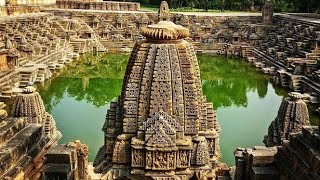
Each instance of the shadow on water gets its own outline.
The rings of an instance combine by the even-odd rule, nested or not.
[[[257,71],[245,62],[238,60],[227,59],[223,57],[215,57],[207,55],[202,55],[198,57],[200,66],[203,89],[208,101],[213,103],[217,111],[219,122],[222,128],[220,142],[222,154],[222,161],[227,163],[230,166],[234,164],[233,151],[238,147],[251,147],[255,145],[262,145],[263,136],[267,133],[267,129],[271,121],[275,118],[282,99],[287,94],[283,89],[277,88],[268,82],[268,77]],[[101,53],[96,55],[92,54],[86,54],[78,61],[73,63],[58,73],[57,77],[50,80],[43,84],[38,86],[39,91],[45,103],[47,110],[52,113],[57,123],[58,129],[62,132],[63,137],[59,143],[64,143],[78,139],[85,143],[89,146],[89,160],[93,162],[95,154],[103,143],[103,133],[101,129],[104,122],[106,111],[109,106],[110,101],[115,100],[120,94],[125,69],[129,55],[127,54],[115,54]]]

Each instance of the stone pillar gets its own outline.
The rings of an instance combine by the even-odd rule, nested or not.
[[[74,143],[74,145],[77,151],[78,167],[78,173],[79,179],[88,179],[88,146],[84,144],[83,144],[78,140],[77,139]]]
[[[274,9],[273,4],[271,0],[266,0],[266,1],[263,7],[262,8],[262,20],[264,24],[273,24],[273,15]]]
[[[140,10],[140,3],[136,3],[135,2],[136,6],[135,10],[138,11]]]

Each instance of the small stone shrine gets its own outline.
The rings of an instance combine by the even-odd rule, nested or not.
[[[288,140],[290,133],[296,133],[300,132],[303,126],[309,126],[310,124],[309,119],[309,115],[307,105],[302,99],[302,94],[294,92],[289,93],[289,97],[282,101],[276,118],[269,127],[268,134],[269,135],[265,136],[264,142],[266,146],[280,146],[283,140]]]
[[[219,141],[219,135],[220,129],[212,103],[208,103],[202,91],[199,68],[196,55],[192,45],[183,39],[189,37],[189,30],[181,26],[169,21],[169,10],[167,2],[162,2],[159,12],[159,23],[142,28],[141,33],[147,39],[136,43],[129,59],[123,85],[122,93],[118,101],[111,104],[107,114],[103,130],[105,134],[105,144],[100,150],[94,163],[96,173],[103,173],[103,179],[154,179],[158,180],[171,179],[211,179],[216,177],[216,172],[220,164],[218,160],[220,156]]]
[[[41,98],[38,92],[35,92],[35,89],[31,87],[23,88],[23,93],[19,94],[16,99],[13,106],[12,117],[8,117],[8,113],[4,110],[5,104],[0,101],[0,179],[13,179],[17,180],[34,179],[41,179],[42,166],[44,161],[43,157],[50,147],[56,145],[62,134],[57,130],[54,120],[50,114],[46,112]]]

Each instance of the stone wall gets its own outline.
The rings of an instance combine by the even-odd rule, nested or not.
[[[39,6],[37,5],[41,6],[54,5],[56,2],[56,0],[10,0],[10,5],[14,6],[19,5],[17,6],[24,5],[32,5]]]
[[[178,14],[171,14],[170,19],[177,24],[187,27],[191,31],[188,41],[193,43],[195,49],[199,51],[233,55],[237,54],[238,56],[242,55],[246,57],[246,52],[243,52],[257,40],[250,37],[251,33],[257,31],[257,36],[263,33],[263,27],[257,26],[251,28],[251,24],[255,24],[261,22],[261,17],[255,14],[248,16],[211,16],[189,15]],[[150,24],[156,23],[158,17],[156,13],[142,12],[98,12],[90,11],[60,10],[55,10],[51,9],[46,11],[55,15],[77,20],[82,20],[92,28],[99,37],[101,43],[105,45],[110,51],[118,51],[125,48],[132,48],[135,41],[143,38],[140,34],[140,29]]]
[[[274,26],[270,26],[266,31],[267,36],[254,47],[253,54],[253,58],[248,60],[257,67],[261,68],[263,72],[273,74],[275,83],[285,88],[302,93],[306,96],[305,99],[312,103],[318,103],[320,95],[320,74],[318,62],[320,55],[320,50],[319,46],[320,38],[320,24],[312,19],[289,15],[279,15],[275,17],[275,22]]]
[[[76,1],[62,0],[58,0],[56,3],[56,4],[58,8],[67,9],[81,9],[96,10],[100,10],[119,11],[139,11],[140,9],[140,3],[126,2],[106,1]]]
[[[250,61],[257,67],[261,68],[265,72],[274,74],[275,82],[286,88],[300,92],[307,92],[312,95],[309,100],[317,103],[320,92],[318,72],[318,66],[315,60],[320,56],[318,36],[319,24],[305,20],[300,20],[287,15],[278,15],[274,17],[275,26],[261,24],[261,16],[255,14],[244,16],[234,16],[226,14],[222,16],[198,15],[176,13],[171,15],[170,19],[174,22],[190,29],[190,36],[186,39],[193,44],[197,53],[211,53],[240,57],[250,57]],[[115,51],[130,52],[135,41],[143,39],[139,32],[144,27],[150,24],[157,22],[157,14],[149,12],[140,12],[136,11],[130,12],[91,11],[87,10],[82,11],[70,9],[48,9],[44,11],[54,14],[53,19],[60,19],[58,23],[54,23],[48,26],[48,31],[52,34],[56,33],[58,37],[65,39],[63,43],[70,44],[76,53],[81,53],[97,49],[100,51],[105,48],[111,51]],[[67,35],[63,33],[67,32],[67,28],[71,28]],[[281,69],[288,69],[286,70],[277,71]]]
[[[20,88],[37,82],[41,82],[51,77],[51,72],[60,69],[66,64],[70,62],[82,53],[94,51],[106,51],[106,50],[97,39],[95,34],[90,27],[83,23],[76,21],[56,18],[47,13],[39,13],[37,14],[31,14],[12,17],[7,17],[0,19],[0,34],[3,34],[0,38],[0,51],[3,52],[1,57],[5,59],[1,62],[6,62],[7,66],[6,69],[2,68],[0,72],[0,88],[1,94],[0,98],[10,98],[16,93],[10,88],[17,83]],[[67,30],[68,26],[77,26],[75,30],[78,34],[73,34]]]
[[[270,180],[268,179],[277,180],[303,180],[301,179],[310,180],[320,179],[319,173],[320,161],[318,156],[319,148],[319,134],[320,132],[319,127],[305,126],[300,132],[291,134],[289,139],[284,141],[281,146],[275,147],[265,147],[243,148],[239,148],[235,151],[236,167],[234,175],[234,180],[259,180],[263,179]]]
[[[9,12],[10,15],[16,15],[28,13],[35,13],[40,12],[41,8],[39,6],[35,6],[29,5],[31,6],[10,6],[6,8],[4,6],[0,6],[0,16],[7,16]]]

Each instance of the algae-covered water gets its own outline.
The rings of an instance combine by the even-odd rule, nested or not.
[[[197,57],[200,63],[201,75],[204,93],[209,101],[213,102],[217,112],[222,131],[220,138],[220,144],[222,153],[222,157],[221,161],[225,162],[230,166],[234,164],[234,160],[233,151],[238,147],[251,147],[255,145],[262,145],[263,136],[267,133],[267,129],[271,121],[275,118],[282,99],[286,92],[274,86],[268,82],[268,77],[259,72],[242,60],[227,59],[223,57],[215,57],[206,55],[202,55]],[[95,55],[91,54],[84,55],[79,61],[73,63],[63,70],[54,78],[39,86],[38,89],[45,103],[47,110],[51,112],[56,121],[58,128],[64,136],[59,143],[64,143],[78,139],[89,146],[89,160],[93,161],[96,153],[103,143],[103,133],[101,130],[110,101],[115,100],[120,94],[122,83],[124,73],[129,54],[113,54],[104,53]]]

